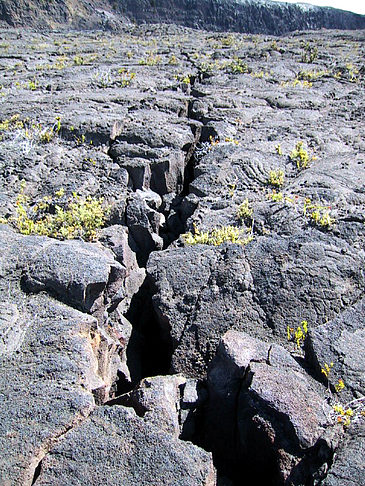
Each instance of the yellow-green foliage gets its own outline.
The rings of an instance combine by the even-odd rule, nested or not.
[[[313,204],[309,198],[306,198],[304,202],[303,211],[304,215],[310,218],[311,222],[316,225],[325,228],[329,228],[335,223],[335,219],[331,215],[329,206],[324,206],[317,204]]]
[[[279,170],[270,170],[268,179],[268,183],[273,186],[280,187],[284,184],[284,180],[285,174],[283,170],[281,169],[277,169]]]
[[[221,38],[221,43],[222,47],[231,47],[235,42],[235,40],[234,36],[230,34],[231,35],[229,35],[225,37]]]
[[[24,123],[21,119],[20,121],[20,114],[16,114],[11,117],[0,122],[0,132],[14,131],[15,130],[24,128]]]
[[[134,72],[130,72],[128,69],[124,68],[119,68],[118,71],[117,84],[121,87],[123,88],[129,86],[136,75]]]
[[[231,73],[236,74],[248,73],[249,71],[247,64],[242,61],[242,59],[235,57],[234,59],[225,65],[225,67],[226,71]]]
[[[47,236],[60,239],[69,239],[80,237],[86,240],[94,240],[97,236],[97,230],[103,226],[110,208],[104,204],[103,198],[93,198],[90,196],[82,198],[75,193],[64,201],[64,193],[63,189],[57,191],[54,197],[46,196],[38,204],[31,206],[29,201],[29,197],[24,194],[25,184],[22,183],[20,192],[17,199],[16,206],[16,219],[9,221],[13,223],[20,233],[27,235],[34,234]]]
[[[290,159],[294,162],[296,163],[297,168],[301,170],[309,167],[311,162],[312,161],[316,159],[315,157],[310,157],[308,151],[304,149],[304,142],[302,141],[298,141],[295,148],[292,151],[290,155]]]
[[[284,201],[284,196],[282,192],[276,192],[274,189],[272,192],[267,194],[267,198],[273,201],[274,202],[280,202]]]
[[[266,197],[274,202],[282,202],[290,205],[294,205],[298,203],[299,202],[299,198],[296,194],[295,196],[288,194],[290,195],[285,195],[281,192],[277,192],[274,188],[273,192],[267,193]]]
[[[174,78],[183,84],[188,85],[192,84],[191,83],[191,75],[185,74],[181,74],[183,75],[175,75]]]
[[[58,115],[55,119],[55,123],[51,126],[43,127],[41,123],[28,119],[21,120],[18,113],[10,118],[0,122],[0,141],[6,135],[11,137],[15,132],[21,139],[33,142],[38,142],[47,143],[51,141],[56,134],[58,134],[61,128],[61,119]]]
[[[38,82],[35,78],[34,80],[29,80],[25,87],[26,88],[33,91],[37,89],[39,85],[38,86]]]
[[[221,226],[223,227],[213,229],[205,232],[201,232],[198,228],[194,227],[194,234],[190,232],[183,235],[184,241],[187,245],[201,244],[205,244],[214,246],[218,246],[226,242],[243,245],[245,245],[254,239],[251,235],[244,238],[242,232],[239,228],[232,226]]]
[[[329,71],[325,70],[319,71],[304,71],[304,70],[299,72],[298,77],[299,80],[315,81],[322,77],[326,75],[329,75]]]
[[[300,80],[297,78],[296,78],[292,81],[283,81],[279,84],[283,87],[295,87],[312,88],[313,84],[307,80]]]
[[[135,77],[137,75],[133,72],[130,72],[128,69],[123,67],[115,71],[109,70],[111,69],[97,70],[92,77],[92,82],[99,87],[104,88],[117,86],[118,87],[124,88],[129,86]]]
[[[333,410],[337,415],[337,423],[341,424],[347,427],[351,424],[351,419],[354,415],[354,410],[351,408],[345,408],[341,405],[337,404],[333,406]]]
[[[237,211],[237,217],[242,220],[246,219],[250,219],[252,218],[253,210],[247,198],[243,201],[243,202],[239,207]]]
[[[160,64],[161,60],[161,56],[157,55],[155,52],[151,51],[150,50],[147,54],[147,56],[139,61],[139,64],[142,65],[146,65],[151,66],[155,65]]]
[[[178,61],[177,57],[175,55],[171,55],[171,57],[169,59],[168,64],[173,65],[178,65],[179,62]]]
[[[317,59],[318,55],[318,49],[317,47],[313,47],[308,43],[307,43],[303,46],[303,50],[301,58],[301,62],[308,63],[312,63]]]
[[[331,415],[334,422],[343,426],[347,427],[354,422],[365,416],[365,406],[364,408],[365,396],[360,397],[352,400],[344,405],[338,402],[332,405],[332,411]],[[321,373],[326,377],[328,384],[328,391],[332,400],[329,376],[335,363],[331,362],[330,364],[324,363],[321,369]],[[337,394],[344,390],[345,384],[342,378],[339,378],[334,386],[334,389]]]
[[[83,56],[76,55],[73,59],[73,63],[76,65],[83,65],[85,64],[85,60]]]
[[[294,341],[298,349],[300,349],[302,345],[305,341],[308,331],[308,323],[305,319],[301,322],[301,326],[298,326],[296,330],[294,328],[290,328],[290,326],[287,326],[287,337],[288,341]]]
[[[275,147],[275,149],[278,155],[282,156],[283,154],[283,152],[280,144],[277,144]]]

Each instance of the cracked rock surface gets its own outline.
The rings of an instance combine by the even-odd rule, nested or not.
[[[242,477],[250,484],[281,486],[353,486],[365,483],[362,455],[364,444],[364,306],[365,230],[364,57],[364,31],[349,32],[335,31],[295,33],[282,37],[204,32],[173,25],[122,26],[117,35],[100,31],[39,33],[12,29],[1,30],[0,151],[0,483],[5,486],[52,485],[167,485],[242,486]],[[29,234],[44,212],[50,217],[70,198],[101,198],[105,210],[104,227],[96,231],[94,241],[56,240],[49,234]],[[221,235],[240,234],[232,240],[213,239],[214,231]],[[33,224],[21,225],[24,206]]]

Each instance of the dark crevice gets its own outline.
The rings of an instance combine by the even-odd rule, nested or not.
[[[132,324],[132,332],[127,347],[127,363],[131,380],[127,381],[124,375],[120,374],[113,387],[113,393],[116,398],[129,391],[144,377],[169,374],[171,370],[171,361],[173,350],[172,338],[168,330],[163,328],[153,306],[154,291],[148,278],[146,278],[145,282],[133,297],[128,311],[125,315],[126,319]],[[163,250],[173,243],[184,232],[187,219],[191,216],[196,208],[197,202],[193,199],[189,200],[190,184],[194,178],[194,172],[197,161],[195,154],[196,148],[211,135],[216,135],[212,129],[205,130],[201,122],[192,116],[192,107],[193,99],[190,99],[188,107],[188,120],[194,139],[192,143],[182,147],[185,154],[185,168],[181,183],[181,191],[177,194],[164,193],[162,206],[158,211],[165,215],[166,223],[160,230],[159,235],[164,241]],[[140,237],[144,229],[139,227],[134,230],[131,220],[128,225],[128,215],[126,215],[126,221],[130,231],[131,247],[136,253],[139,266],[145,267],[150,254],[154,250],[152,241],[147,228],[145,228],[145,236],[141,241],[147,241],[141,249],[139,242],[135,243],[136,230]],[[199,76],[191,76],[190,81],[192,90],[199,80]],[[115,140],[110,140],[110,147]]]
[[[170,336],[162,331],[155,312],[153,308],[152,299],[153,294],[149,279],[146,279],[144,283],[132,299],[130,307],[125,317],[132,323],[133,330],[127,348],[127,365],[130,372],[132,385],[135,384],[143,378],[152,376],[169,374],[171,364],[172,348],[172,344]],[[125,387],[120,386],[117,390],[117,394],[127,391]]]
[[[41,459],[35,469],[34,474],[31,485],[33,486],[36,482],[38,478],[39,477],[41,472],[43,458],[42,461]]]

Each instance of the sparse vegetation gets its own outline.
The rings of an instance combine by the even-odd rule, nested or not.
[[[248,198],[246,198],[241,204],[238,208],[237,213],[237,217],[241,220],[251,220],[253,214],[253,210],[248,200]]]
[[[134,79],[136,75],[134,72],[130,72],[128,69],[123,67],[117,70],[105,69],[100,69],[96,71],[93,75],[92,79],[92,83],[98,87],[103,88],[114,87],[125,88],[129,86]]]
[[[228,72],[234,74],[239,74],[248,73],[249,69],[247,64],[243,62],[243,60],[237,57],[235,57],[232,61],[228,62],[224,67],[227,73]]]
[[[269,184],[276,187],[281,187],[284,183],[285,173],[282,169],[279,169],[275,170],[270,170],[268,180],[268,184]]]
[[[236,227],[232,226],[221,226],[223,227],[216,228],[203,232],[202,232],[196,227],[194,227],[194,233],[189,232],[189,233],[182,235],[184,240],[185,244],[189,245],[202,244],[210,245],[214,246],[218,246],[226,242],[234,244],[245,245],[252,241],[253,237],[252,235],[245,235],[242,230]]]
[[[281,144],[277,144],[275,147],[275,149],[278,155],[282,156],[283,154],[282,147],[281,149]]]
[[[156,54],[156,52],[152,51],[150,51],[146,54],[148,55],[144,58],[140,59],[139,63],[140,65],[144,65],[153,66],[161,63],[161,56]]]
[[[335,222],[335,218],[332,217],[330,211],[331,207],[313,203],[309,198],[306,198],[304,202],[303,211],[304,215],[310,218],[311,222],[316,225],[327,229],[331,227]]]
[[[287,337],[288,341],[292,341],[295,342],[297,349],[301,349],[301,348],[304,343],[307,336],[308,330],[308,323],[305,319],[301,323],[301,325],[297,327],[297,329],[292,328],[289,326],[287,326]]]
[[[59,239],[70,239],[78,237],[87,240],[92,240],[96,239],[98,229],[104,225],[110,207],[104,204],[103,198],[94,198],[90,196],[83,198],[74,193],[70,197],[66,197],[63,189],[59,189],[54,196],[45,196],[37,203],[31,205],[30,198],[25,193],[25,183],[22,181],[21,189],[16,202],[16,217],[9,220],[16,228],[21,233],[27,235],[33,234],[46,236]]]
[[[304,44],[302,53],[301,58],[301,62],[306,63],[313,63],[318,57],[318,48],[315,46],[311,46],[309,42],[305,43],[307,44]]]
[[[296,165],[299,170],[301,170],[305,169],[309,167],[312,161],[316,160],[316,156],[310,156],[307,150],[305,150],[303,141],[298,141],[295,147],[290,154],[290,158]]]

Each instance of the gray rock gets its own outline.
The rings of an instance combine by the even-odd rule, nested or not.
[[[184,443],[168,433],[160,431],[155,425],[138,417],[132,409],[116,405],[112,407],[100,407],[79,427],[69,432],[52,450],[43,461],[40,475],[34,484],[38,486],[60,482],[64,484],[96,485],[105,484],[111,485],[140,486],[153,484],[191,486],[215,486],[215,473],[210,454],[189,443]]]
[[[220,337],[230,328],[249,330],[255,335],[264,337],[269,332],[263,320],[260,325],[254,324],[260,320],[260,309],[252,299],[252,278],[244,254],[243,248],[238,245],[225,246],[214,248],[202,245],[183,248],[177,248],[151,254],[147,267],[147,273],[152,282],[155,292],[153,302],[162,331],[169,334],[174,351],[172,359],[172,369],[189,377],[200,377],[204,375],[207,365],[215,353]]]
[[[115,225],[101,230],[100,242],[105,246],[112,250],[116,257],[116,260],[122,265],[124,276],[122,280],[116,280],[110,288],[109,293],[113,293],[113,301],[117,301],[119,313],[123,314],[126,313],[130,305],[132,297],[137,293],[145,278],[145,269],[139,267],[137,262],[136,255],[130,247],[135,247],[135,243],[129,234],[128,228],[119,225]]]
[[[315,329],[310,330],[308,341],[308,359],[317,372],[319,378],[324,380],[325,376],[320,372],[326,363],[329,367],[332,362],[333,364],[327,378],[333,388],[337,383],[340,378],[345,382],[345,389],[341,392],[341,396],[350,399],[352,395],[359,397],[365,395],[365,361],[363,347],[365,336],[364,318],[365,314],[365,300],[362,299],[354,305],[348,308],[334,319],[327,323],[320,326]]]
[[[128,227],[131,235],[136,245],[136,255],[142,267],[145,263],[150,253],[155,250],[161,250],[163,247],[163,240],[158,234],[162,225],[164,224],[165,220],[163,215],[148,206],[145,200],[138,195],[135,195],[128,203],[126,211],[126,218]]]
[[[117,403],[133,407],[138,415],[144,418],[145,421],[153,424],[161,430],[173,435],[178,438],[180,434],[180,425],[179,418],[181,393],[180,389],[186,384],[186,379],[180,375],[175,375],[171,376],[157,376],[143,379],[135,390],[117,399]]]
[[[303,319],[307,320],[310,327],[315,327],[340,312],[347,306],[355,302],[363,294],[362,281],[363,253],[355,251],[351,246],[339,239],[313,230],[298,236],[289,237],[269,236],[263,237],[247,245],[246,252],[257,297],[270,325],[284,338],[288,324],[292,329],[297,327]]]
[[[30,206],[64,186],[66,198],[74,191],[83,196],[103,197],[113,207],[101,238],[107,250],[80,242],[55,243],[47,238],[20,235],[4,226],[0,227],[0,349],[6,372],[2,417],[13,417],[22,438],[11,448],[12,430],[2,432],[6,453],[13,454],[3,467],[9,472],[16,461],[28,460],[12,484],[30,484],[36,463],[75,422],[74,417],[134,386],[144,376],[166,373],[171,362],[171,370],[183,372],[186,380],[179,388],[172,378],[150,378],[148,387],[135,388],[132,395],[149,409],[135,422],[146,437],[155,424],[214,450],[221,483],[261,483],[321,484],[329,470],[334,450],[338,450],[337,482],[349,457],[345,455],[347,440],[341,426],[333,426],[333,411],[323,406],[332,419],[324,426],[320,406],[329,397],[325,386],[311,378],[313,363],[317,370],[339,341],[332,377],[342,376],[348,385],[343,397],[363,394],[363,364],[357,340],[364,338],[355,311],[364,295],[364,144],[362,133],[365,109],[362,32],[307,32],[279,38],[233,34],[215,34],[171,26],[125,26],[119,35],[64,32],[44,34],[10,29],[0,32],[2,53],[0,175],[0,216],[16,218],[16,201],[23,178]],[[249,230],[255,239],[244,248],[231,245],[185,247],[179,234],[193,229],[194,222],[201,231],[228,224]],[[287,326],[294,328],[305,318],[314,337],[318,326],[318,346],[307,363],[297,348],[293,358],[284,348],[295,350],[286,335]],[[100,477],[93,460],[108,443],[109,424],[98,451],[81,425],[77,438],[86,448],[84,469]],[[92,26],[100,14],[105,27],[118,21],[108,13],[87,14],[89,6],[81,2],[74,8],[78,21],[66,10],[67,22]],[[335,221],[329,228],[312,220],[304,210],[305,199],[329,209]],[[154,460],[148,447],[127,457],[132,469],[151,471]],[[281,201],[273,201],[269,172],[280,168],[286,172]],[[55,301],[54,297],[92,313],[99,320],[86,325],[86,334],[66,330],[90,318]],[[299,169],[289,155],[300,139],[312,160],[307,168]],[[247,197],[253,209],[252,218],[237,219],[237,208]],[[358,459],[354,460],[343,477],[357,477]],[[59,3],[42,6],[59,21]],[[59,463],[63,474],[72,474],[69,457]],[[135,262],[144,266],[149,256],[148,277],[139,291],[144,273]],[[313,62],[301,62],[314,46],[319,49]],[[180,456],[172,465],[175,476],[182,470]],[[199,377],[204,379],[209,366],[209,395]],[[218,356],[212,363],[220,339],[228,330]],[[163,18],[160,1],[151,18]],[[49,142],[41,137],[44,129],[54,130]],[[23,293],[32,281],[38,293]],[[246,331],[243,343],[233,330]],[[81,347],[88,356],[78,363]],[[175,241],[166,252],[155,252]],[[30,23],[35,2],[28,8]],[[312,86],[300,82],[311,76]],[[29,423],[28,406],[35,418]],[[62,383],[54,393],[52,383]],[[48,481],[58,484],[60,475]],[[328,330],[331,343],[323,340]]]
[[[269,478],[279,485],[291,480],[296,481],[300,484],[309,476],[315,474],[314,464],[318,468],[331,460],[331,450],[325,435],[330,409],[317,385],[305,373],[294,359],[282,347],[263,342],[236,331],[228,331],[223,337],[208,374],[209,405],[205,423],[206,439],[220,459],[224,458],[223,470],[229,471],[231,467],[236,474],[242,474],[249,463],[254,467],[257,481],[263,481]]]
[[[365,480],[365,471],[363,459],[365,451],[365,438],[364,425],[361,429],[352,427],[339,448],[335,456],[334,462],[326,478],[323,482],[323,486],[357,486],[363,484]]]
[[[5,301],[0,303],[0,355],[12,354],[19,349],[24,338],[28,325],[25,323],[20,322],[18,309],[16,305]]]
[[[0,406],[0,444],[2,452],[0,462],[0,475],[4,485],[31,484],[36,466],[54,442],[70,428],[82,422],[95,406],[93,391],[110,386],[104,379],[98,368],[98,349],[103,340],[97,329],[96,319],[52,301],[46,296],[41,295],[27,299],[23,298],[17,317],[17,324],[21,330],[16,346],[12,343],[6,347],[6,354],[1,355],[1,370],[0,391],[2,398]],[[5,310],[5,319],[9,318],[9,312]],[[14,304],[9,304],[10,309],[14,309]]]
[[[71,241],[59,242],[50,240],[45,248],[36,253],[25,270],[24,283],[27,290],[33,292],[44,290],[56,295],[63,301],[83,311],[92,312],[97,311],[103,304],[104,292],[109,281],[120,282],[125,278],[125,272],[119,263],[115,261],[111,252],[95,245],[78,241]],[[109,298],[113,300],[113,294]]]

